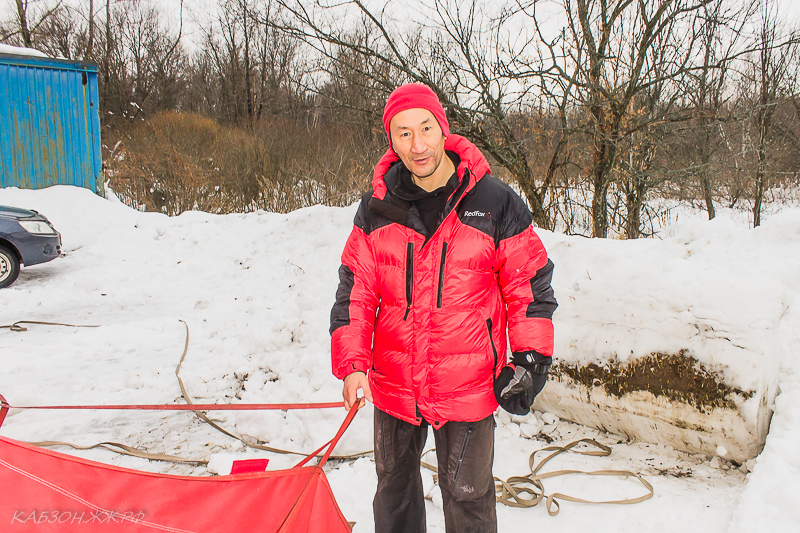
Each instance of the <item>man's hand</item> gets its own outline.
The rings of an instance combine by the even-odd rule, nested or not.
[[[516,367],[515,371],[507,385],[501,390],[500,397],[503,399],[508,399],[519,393],[524,392],[526,393],[533,388],[533,380],[529,371],[521,365]]]
[[[511,414],[526,415],[530,413],[530,409],[536,397],[543,389],[546,383],[550,363],[550,359],[538,354],[515,354],[514,359],[515,366],[509,365],[504,366],[494,382],[495,398],[502,408]]]
[[[345,408],[349,411],[358,399],[358,391],[360,388],[363,392],[363,397],[372,403],[372,396],[366,373],[358,371],[348,374],[344,379],[343,394]],[[363,405],[363,398],[361,398],[361,405]]]

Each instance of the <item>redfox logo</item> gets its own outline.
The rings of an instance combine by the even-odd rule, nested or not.
[[[477,211],[466,211],[464,214],[465,217],[485,217],[489,215],[489,213],[485,213],[475,210]]]

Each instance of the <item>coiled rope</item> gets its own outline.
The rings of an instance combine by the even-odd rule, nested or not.
[[[568,452],[589,456],[610,456],[612,448],[589,438],[574,441],[563,446],[551,446],[534,451],[529,457],[530,474],[523,476],[513,476],[505,480],[494,477],[496,501],[510,507],[533,507],[544,501],[549,515],[554,516],[560,512],[559,499],[573,502],[597,504],[635,504],[651,499],[654,495],[653,486],[638,474],[629,471],[615,470],[582,471],[565,469],[547,472],[540,472],[543,466],[556,456]],[[0,427],[9,409],[104,410],[151,410],[192,411],[204,422],[224,434],[241,442],[248,447],[273,453],[298,455],[306,457],[296,466],[301,467],[314,457],[321,457],[320,466],[329,459],[350,460],[370,455],[372,450],[349,455],[331,455],[334,446],[349,425],[358,407],[351,410],[335,437],[310,454],[294,451],[285,450],[247,441],[242,437],[220,426],[209,418],[203,411],[316,409],[342,407],[344,402],[293,404],[194,404],[179,373],[188,352],[190,334],[188,324],[180,319],[186,329],[185,347],[175,372],[185,404],[149,405],[83,405],[61,406],[11,406],[0,394]],[[648,492],[638,497],[620,500],[593,501],[558,493],[546,494],[543,480],[566,475],[608,476],[637,479]],[[167,454],[152,453],[117,442],[103,442],[88,446],[79,446],[71,443],[58,441],[41,441],[28,444],[45,447],[58,446],[67,446],[77,450],[87,450],[101,447],[117,453],[150,460],[206,465],[208,460],[190,459]],[[96,325],[82,325],[37,321],[19,321],[0,328],[18,332],[28,331],[22,324],[51,325],[69,327],[100,327]],[[438,478],[438,467],[422,461],[421,466],[434,472],[434,481]],[[538,452],[552,452],[535,466],[535,457]],[[598,448],[594,450],[573,449],[582,444]],[[328,451],[320,455],[326,447]]]
[[[222,427],[210,419],[203,411],[229,411],[319,409],[343,407],[343,402],[313,403],[249,404],[195,404],[190,396],[180,375],[180,371],[188,352],[190,337],[189,326],[185,321],[179,320],[184,324],[186,331],[184,350],[175,371],[181,391],[181,396],[187,404],[138,404],[116,405],[60,405],[12,406],[0,394],[0,427],[9,409],[32,410],[137,410],[160,411],[191,411],[203,421],[218,431],[241,442],[247,447],[274,453],[300,456],[309,458],[318,456],[323,457],[320,453],[331,441],[309,456],[305,453],[277,448],[258,443],[250,442],[242,437]],[[42,447],[67,446],[77,450],[86,450],[98,448],[104,448],[117,453],[152,460],[205,465],[209,462],[204,459],[183,458],[173,455],[149,452],[118,442],[103,442],[88,446],[80,446],[72,443],[60,441],[27,442],[33,445]],[[18,332],[28,331],[22,324],[30,324],[72,327],[101,327],[97,325],[80,325],[64,323],[37,321],[19,321],[10,325],[0,326],[0,328]],[[351,460],[370,455],[372,450],[349,455],[330,455],[330,449],[326,459]]]

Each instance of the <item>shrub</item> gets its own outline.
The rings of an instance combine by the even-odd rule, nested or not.
[[[125,203],[137,208],[163,212],[172,215],[194,209],[216,213],[245,212],[260,209],[277,212],[284,212],[319,203],[340,206],[355,202],[369,185],[369,162],[375,154],[335,125],[311,129],[280,117],[261,121],[251,128],[220,125],[215,121],[193,113],[164,112],[135,127],[123,138],[119,150],[106,160],[110,186]]]

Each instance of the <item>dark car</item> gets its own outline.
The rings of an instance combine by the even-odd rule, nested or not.
[[[53,227],[46,217],[33,210],[29,210],[4,206],[0,206],[0,288],[8,287],[16,280],[19,274],[21,264],[27,267],[49,261],[59,256],[61,252],[61,236]]]

